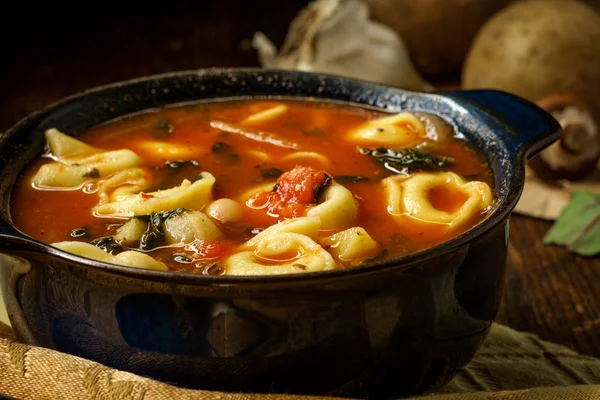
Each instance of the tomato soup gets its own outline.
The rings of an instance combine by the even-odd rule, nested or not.
[[[81,256],[133,267],[207,274],[256,275],[312,272],[356,266],[371,261],[404,255],[437,245],[467,231],[484,218],[493,204],[492,177],[485,161],[453,127],[437,116],[408,111],[392,114],[340,104],[293,100],[254,100],[249,99],[178,106],[132,116],[98,126],[74,138],[53,128],[46,132],[47,150],[25,168],[14,189],[11,206],[12,218],[17,227],[31,237]]]

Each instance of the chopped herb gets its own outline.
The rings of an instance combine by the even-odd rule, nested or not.
[[[123,250],[123,246],[118,242],[111,236],[104,236],[106,237],[101,237],[93,240],[89,243],[106,251],[110,254],[117,254]]]
[[[326,189],[330,186],[332,182],[332,178],[329,174],[325,174],[325,178],[323,183],[314,189],[314,197],[316,202],[319,202],[323,195]]]
[[[173,253],[172,256],[174,261],[178,263],[188,264],[193,262],[193,259],[187,255],[183,253]]]
[[[79,237],[81,237],[89,235],[89,234],[85,228],[76,228],[72,230],[69,235],[76,238]]]
[[[223,275],[225,271],[224,269],[220,267],[217,263],[214,263],[204,267],[203,273],[205,274],[214,275]]]
[[[158,137],[163,137],[168,136],[173,133],[173,127],[171,123],[168,119],[161,119],[156,122],[155,127],[159,130],[159,134]]]
[[[264,169],[260,171],[263,179],[273,178],[277,178],[283,174],[283,171],[277,168],[271,167],[273,168]]]
[[[368,181],[369,179],[370,178],[364,176],[358,175],[338,175],[333,177],[334,180],[343,183],[356,183],[362,181]]]
[[[398,174],[404,174],[416,170],[438,170],[453,164],[455,160],[449,157],[443,157],[430,154],[414,148],[398,150],[382,147],[377,147],[376,149],[360,148],[359,151],[362,154],[371,156],[386,169]]]
[[[571,252],[584,256],[592,256],[600,254],[600,211],[600,194],[587,191],[578,191],[573,193],[570,202],[564,209],[559,217],[543,239],[543,243],[547,245],[549,244],[564,245]]]
[[[148,227],[140,240],[140,248],[144,250],[150,250],[160,245],[164,239],[164,222],[169,218],[173,216],[179,215],[187,210],[183,208],[179,208],[168,211],[156,213],[154,212],[149,215],[136,217],[148,222]]]
[[[302,130],[302,134],[305,136],[311,136],[322,137],[326,137],[327,135],[327,133],[321,129],[316,127],[314,127],[308,130]]]
[[[89,170],[85,172],[82,176],[84,177],[93,178],[99,178],[100,176],[100,171],[96,168],[90,168]]]
[[[213,154],[221,158],[230,162],[235,162],[239,160],[239,156],[233,149],[230,145],[224,142],[215,142],[212,147],[211,150]]]
[[[177,160],[173,161],[166,161],[164,165],[172,169],[178,169],[184,166],[190,165],[198,168],[200,166],[199,165],[198,161],[194,160]]]
[[[293,264],[293,266],[305,271],[307,268],[307,266],[303,264],[298,263],[294,263],[296,264]]]

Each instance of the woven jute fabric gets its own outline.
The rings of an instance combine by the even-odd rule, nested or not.
[[[491,399],[496,400],[553,400],[557,399],[590,400],[600,399],[600,359],[581,355],[562,346],[542,341],[534,335],[518,332],[504,326],[495,324],[484,345],[469,365],[465,368],[444,388],[412,399],[451,400]],[[112,369],[91,361],[43,348],[29,346],[16,341],[10,328],[0,323],[0,393],[19,399],[126,399],[145,400],[181,399],[218,400],[288,400],[329,399],[333,398],[270,394],[239,394],[183,389],[125,372]]]

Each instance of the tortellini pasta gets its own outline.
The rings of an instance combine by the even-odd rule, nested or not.
[[[159,212],[166,211],[178,208],[183,208],[195,210],[201,210],[212,198],[212,190],[215,180],[214,176],[207,172],[202,172],[198,180],[192,183],[188,180],[184,180],[180,186],[164,190],[148,193],[138,193],[125,196],[121,200],[99,205],[94,208],[94,214],[98,216],[127,217],[131,217],[137,215],[145,215],[154,212]]]
[[[272,225],[258,234],[247,242],[246,245],[251,247],[255,245],[264,238],[271,235],[277,235],[283,233],[297,233],[305,235],[312,239],[316,239],[317,238],[322,225],[320,217],[301,217],[282,221],[274,225]]]
[[[57,160],[62,160],[79,157],[85,157],[99,152],[100,150],[61,132],[57,128],[52,128],[45,131],[46,142],[51,155]]]
[[[145,269],[164,271],[168,270],[167,266],[163,263],[146,254],[132,250],[128,250],[115,255],[110,254],[99,248],[91,244],[77,241],[64,241],[51,244],[52,246],[67,252],[99,261],[121,265],[138,268]]]
[[[180,108],[167,107],[128,117],[126,123],[105,123],[75,138],[52,128],[46,131],[46,151],[24,170],[11,195],[11,211],[16,225],[27,234],[53,244],[58,249],[105,262],[147,269],[205,275],[269,275],[306,273],[348,268],[390,260],[442,244],[494,213],[492,186],[495,177],[486,160],[452,124],[439,117],[415,110],[402,110],[392,114],[331,104],[271,98],[190,105]],[[474,175],[483,182],[468,182]]]
[[[192,157],[199,152],[199,149],[194,146],[188,145],[180,145],[166,142],[158,141],[145,141],[140,144],[140,149],[151,154],[164,157],[168,157],[187,158]]]
[[[45,132],[49,149],[54,162],[42,165],[32,179],[32,184],[39,187],[77,188],[87,181],[94,179],[101,178],[122,170],[140,165],[142,161],[133,151],[125,149],[110,151],[95,148],[66,135],[55,129],[51,129]]]
[[[145,170],[141,168],[129,168],[111,175],[105,179],[98,181],[98,193],[100,197],[99,203],[103,204],[112,201],[121,201],[129,195],[138,193],[150,187],[151,183]]]
[[[268,228],[247,242],[244,247],[251,250],[241,251],[229,257],[225,262],[226,273],[230,275],[266,275],[324,271],[337,268],[337,264],[331,255],[319,244],[314,239],[318,235],[321,219],[313,217],[306,217],[293,219],[281,222]]]
[[[387,193],[388,205],[388,212],[393,215],[406,215],[428,223],[444,224],[453,227],[461,226],[491,205],[493,198],[492,190],[486,183],[476,181],[468,182],[458,174],[451,172],[428,173],[422,172],[407,177],[403,176],[395,176],[389,177],[382,181],[384,187]],[[444,197],[441,202],[435,197]],[[435,195],[443,192],[443,196]]]
[[[368,121],[351,131],[349,139],[359,142],[375,143],[379,145],[402,146],[406,146],[417,143],[425,139],[426,135],[426,129],[425,124],[412,113],[408,112],[402,112],[398,114]]]
[[[287,162],[292,161],[298,163],[303,163],[307,165],[319,165],[323,167],[328,167],[331,163],[328,158],[321,154],[317,152],[307,151],[296,151],[285,156],[280,160]]]
[[[363,227],[354,227],[336,233],[322,240],[321,244],[326,247],[330,254],[337,260],[343,264],[349,266],[354,266],[359,264],[368,259],[375,257],[381,250],[381,246],[375,241],[371,237]]]
[[[355,220],[358,213],[358,205],[352,193],[345,187],[336,183],[334,183],[324,191],[323,200],[319,205],[311,207],[307,210],[307,216],[312,217],[320,217],[322,224],[322,229],[342,229],[348,226]]]

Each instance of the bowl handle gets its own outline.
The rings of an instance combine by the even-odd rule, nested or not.
[[[0,218],[0,253],[10,254],[14,254],[22,250],[34,251],[39,250],[39,247],[35,241],[25,236],[7,222],[4,218]]]
[[[483,111],[494,116],[506,125],[504,131],[508,132],[503,136],[516,153],[523,154],[527,161],[559,138],[562,133],[562,129],[559,123],[547,112],[533,103],[517,96],[503,91],[495,90],[470,90],[442,93],[445,97],[450,97],[476,114],[480,114]],[[481,116],[485,119],[485,115]]]

